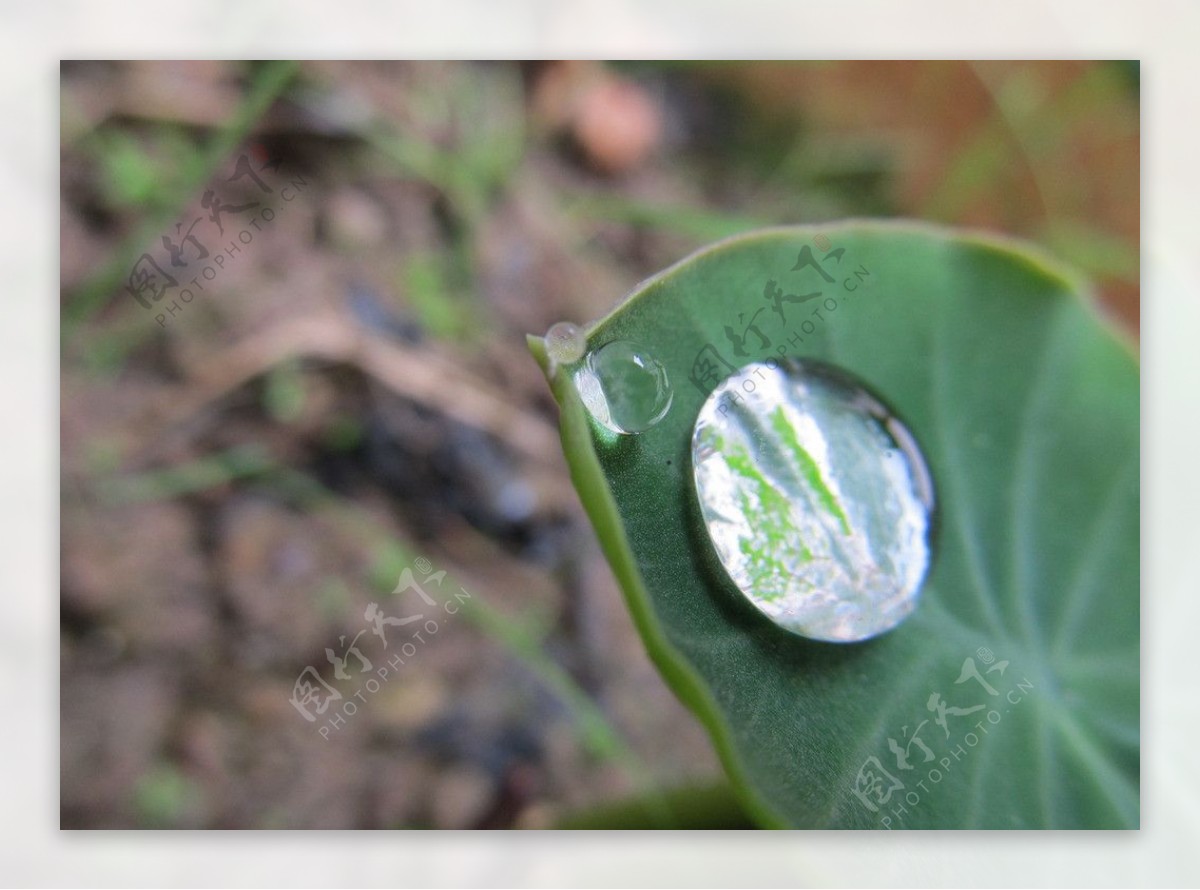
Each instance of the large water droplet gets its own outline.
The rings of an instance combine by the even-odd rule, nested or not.
[[[929,563],[933,496],[929,471],[912,435],[863,385],[845,373],[820,363],[792,359],[747,365],[718,386],[702,406],[693,434],[692,459],[700,510],[717,555],[732,581],[753,605],[781,627],[810,639],[837,642],[861,641],[892,629],[914,610]]]
[[[585,407],[600,424],[617,433],[632,434],[644,432],[659,422],[667,413],[672,402],[673,392],[664,366],[640,345],[627,340],[617,340],[609,343],[589,354],[586,360],[575,373],[575,383]]]

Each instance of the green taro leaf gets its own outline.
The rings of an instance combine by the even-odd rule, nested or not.
[[[640,285],[612,314],[586,329],[590,350],[620,338],[635,341],[664,364],[675,393],[670,411],[660,423],[638,436],[617,436],[591,420],[566,369],[549,360],[542,338],[529,338],[561,408],[562,440],[574,480],[647,647],[667,682],[705,724],[746,807],[765,827],[898,828],[1136,828],[1139,824],[1139,377],[1134,349],[1101,322],[1079,283],[1027,248],[1001,239],[904,223],[851,222],[757,231],[706,248]],[[735,368],[784,352],[832,363],[859,377],[892,407],[918,440],[933,474],[937,499],[934,557],[917,611],[895,630],[858,645],[817,643],[781,631],[747,602],[723,573],[701,521],[691,471],[691,429],[709,387],[689,380],[697,355],[708,345]],[[767,282],[796,295],[822,290],[822,299],[774,308]],[[742,357],[735,357],[725,326],[740,336],[753,321],[771,345],[749,331]],[[951,708],[938,726],[937,703]],[[908,758],[903,769],[891,744]]]

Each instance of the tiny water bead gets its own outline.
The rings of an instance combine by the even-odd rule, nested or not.
[[[585,335],[581,328],[569,322],[558,322],[550,327],[544,337],[547,355],[556,363],[566,365],[572,364],[580,360],[585,355],[587,343]]]
[[[717,555],[728,576],[747,599],[778,626],[810,639],[832,642],[859,642],[894,628],[915,609],[930,561],[933,496],[931,477],[913,436],[863,384],[833,366],[805,360],[788,359],[750,364],[723,381],[702,405],[692,436],[692,462],[700,512]]]
[[[575,372],[574,381],[585,407],[601,425],[619,434],[635,434],[645,432],[665,417],[671,406],[673,393],[665,368],[646,349],[631,341],[617,339],[588,354],[586,361]]]

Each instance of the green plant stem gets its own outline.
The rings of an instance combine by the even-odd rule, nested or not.
[[[710,783],[654,791],[653,799],[641,794],[567,813],[554,824],[554,828],[568,830],[659,829],[720,830],[756,829],[757,825],[740,804],[736,794],[727,781],[720,779]],[[672,822],[662,823],[660,814],[664,805],[673,815]]]

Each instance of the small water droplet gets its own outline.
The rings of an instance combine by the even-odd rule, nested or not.
[[[672,402],[673,392],[664,366],[644,348],[629,340],[617,340],[609,343],[590,353],[575,374],[575,383],[586,408],[597,421],[610,430],[622,434],[635,434],[644,432],[659,422],[667,413]]]
[[[692,441],[693,470],[700,511],[719,560],[742,594],[777,625],[810,639],[834,642],[857,642],[891,630],[915,609],[931,557],[932,485],[927,466],[911,433],[857,379],[822,363],[789,359],[751,364],[727,378],[706,400],[697,418]]]
[[[547,331],[544,337],[547,354],[553,361],[559,364],[569,365],[578,361],[584,356],[587,344],[585,334],[579,326],[569,322],[558,322],[551,326]]]

